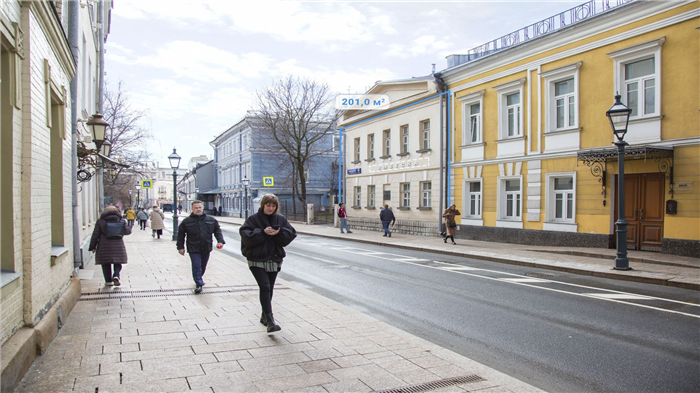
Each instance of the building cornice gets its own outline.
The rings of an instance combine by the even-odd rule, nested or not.
[[[22,1],[22,7],[29,7],[45,34],[48,42],[69,80],[75,76],[76,72],[76,66],[66,37],[63,28],[54,11],[48,1]]]

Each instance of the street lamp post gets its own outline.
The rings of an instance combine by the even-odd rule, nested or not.
[[[175,147],[172,154],[168,156],[169,162],[170,160],[170,165],[173,170],[173,206],[174,208],[175,202],[177,199],[177,170],[179,167],[181,157],[176,153]],[[173,208],[173,230],[172,240],[175,241],[177,240],[178,232],[178,218],[177,209]]]
[[[242,181],[244,188],[245,214],[245,219],[247,220],[249,214],[248,207],[248,187],[250,183],[250,180],[245,177]]]
[[[620,100],[621,96],[618,93],[615,97],[615,103],[606,113],[614,133],[617,139],[614,143],[618,150],[618,219],[616,223],[617,228],[616,232],[617,236],[616,240],[617,252],[614,269],[619,270],[630,270],[627,249],[627,228],[628,224],[625,219],[625,191],[624,168],[624,157],[625,147],[629,144],[623,140],[627,130],[632,109],[622,104]]]
[[[133,207],[132,196],[132,191],[133,190],[129,189],[130,203],[130,207],[134,208]]]

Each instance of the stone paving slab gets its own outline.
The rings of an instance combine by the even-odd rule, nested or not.
[[[449,351],[303,288],[278,279],[274,298],[275,316],[283,330],[270,335],[258,321],[260,309],[255,282],[245,263],[220,252],[213,252],[205,277],[206,284],[203,295],[193,295],[189,260],[178,255],[171,240],[154,240],[146,231],[136,231],[126,239],[129,262],[122,270],[122,287],[104,287],[97,266],[88,266],[95,274],[81,274],[82,297],[47,352],[37,359],[18,387],[16,392],[275,392],[365,392],[402,388],[452,377],[476,374],[486,381],[445,387],[435,391],[458,392],[487,390],[497,392],[538,392],[536,388]]]

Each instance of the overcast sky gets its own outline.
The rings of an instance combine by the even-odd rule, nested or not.
[[[189,158],[203,154],[213,157],[213,150],[209,144],[214,138],[241,119],[252,106],[254,92],[289,74],[313,78],[329,84],[333,91],[340,93],[362,93],[377,81],[428,75],[434,62],[438,71],[446,69],[446,55],[464,53],[474,47],[578,5],[583,1],[553,1],[369,2],[324,2],[264,1],[236,2],[228,0],[115,0],[106,48],[106,87],[114,89],[121,80],[132,106],[148,110],[148,119],[143,125],[151,130],[155,139],[148,143],[152,159],[168,167],[167,157],[175,146],[186,164]]]

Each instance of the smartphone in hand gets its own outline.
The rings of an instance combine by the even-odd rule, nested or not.
[[[273,228],[271,229],[278,230],[280,229],[280,226],[278,225],[275,225],[271,227]]]

